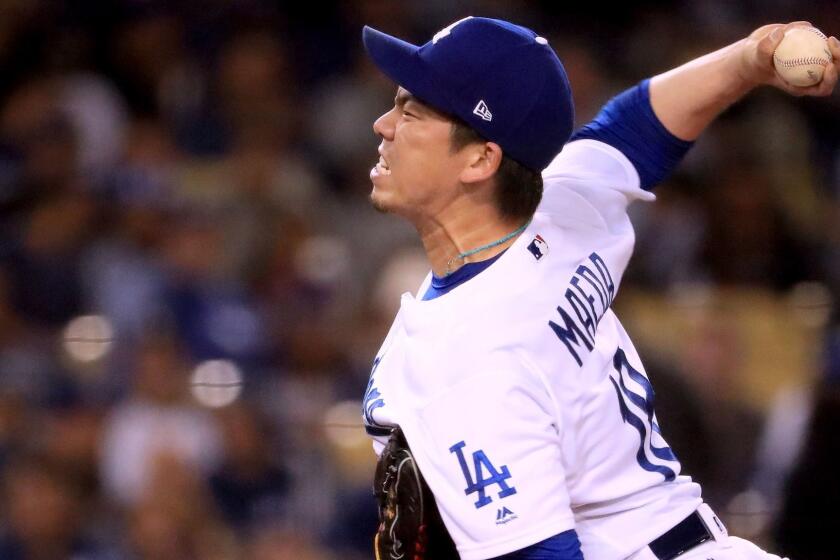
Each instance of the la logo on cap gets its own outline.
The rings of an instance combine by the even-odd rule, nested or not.
[[[492,121],[492,114],[484,100],[480,100],[474,109],[473,113],[481,118],[486,121]]]
[[[455,22],[444,28],[438,32],[433,36],[432,43],[435,44],[441,39],[449,35],[451,31],[454,27],[467,20],[472,19],[473,16],[468,16]]]

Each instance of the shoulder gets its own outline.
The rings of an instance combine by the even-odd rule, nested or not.
[[[638,173],[632,163],[621,151],[610,145],[595,139],[582,139],[568,143],[543,172],[544,192],[538,211],[550,215],[559,226],[587,230],[597,229],[607,233],[626,233],[628,224],[626,213],[628,205],[637,200],[650,201],[655,200],[655,195],[642,189]]]
[[[631,161],[618,149],[604,142],[593,139],[581,139],[570,142],[564,146],[562,150],[542,173],[544,181],[552,183],[562,179],[570,179],[583,180],[587,179],[610,180],[613,184],[631,188],[638,188],[640,184],[639,176]]]

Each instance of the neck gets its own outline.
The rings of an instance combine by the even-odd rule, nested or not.
[[[438,219],[430,220],[416,227],[435,276],[444,276],[453,272],[465,264],[489,259],[501,253],[514,243],[518,234],[498,244],[494,243],[515,232],[525,224],[528,220],[506,220],[499,217],[494,210],[491,215],[484,214],[467,217],[465,213],[456,213],[452,219],[446,220]],[[460,256],[488,244],[495,245],[461,258]]]

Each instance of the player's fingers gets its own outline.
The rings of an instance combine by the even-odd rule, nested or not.
[[[818,84],[818,88],[814,95],[825,96],[829,95],[833,92],[838,80],[838,72],[837,61],[829,63],[826,68],[823,76],[823,80]]]
[[[783,80],[779,75],[775,75],[772,82],[773,86],[778,88],[795,97],[801,97],[810,94],[816,86],[801,87],[792,85]]]
[[[815,91],[809,94],[820,96],[825,96],[829,95],[833,92],[840,77],[840,68],[837,67],[840,65],[840,42],[833,36],[828,39],[828,44],[832,60],[826,67],[824,72],[822,81],[814,87]]]
[[[784,88],[787,93],[795,97],[803,97],[809,94],[809,87],[804,87],[792,86],[788,84],[785,84]]]
[[[775,24],[767,24],[753,31],[750,35],[751,38],[762,38],[769,34],[772,30],[778,27],[783,27],[784,24],[773,23]]]
[[[772,37],[771,41],[773,42],[773,52],[775,49],[784,37],[785,34],[788,30],[799,27],[813,27],[811,23],[807,21],[798,21],[785,24],[780,24],[778,29],[774,29],[770,34]]]
[[[836,64],[832,63],[827,65],[823,75],[823,79],[817,84],[803,87],[791,85],[780,79],[782,89],[791,95],[799,97],[806,96],[813,96],[817,97],[830,95],[835,87],[838,80],[838,69]]]
[[[813,25],[808,21],[797,21],[795,22],[791,22],[785,25],[785,31],[792,28],[797,27],[813,27]]]
[[[804,21],[799,21],[786,24],[768,24],[761,27],[754,31],[751,35],[752,38],[758,39],[763,42],[768,42],[774,45],[778,45],[787,30],[796,27],[811,27],[810,22]]]
[[[828,41],[830,51],[835,62],[840,61],[840,40],[833,36],[831,36]]]
[[[792,86],[793,90],[791,94],[798,97],[805,96],[821,97],[829,95],[832,91],[836,82],[836,69],[828,70],[827,68],[826,74],[822,81],[818,84],[811,86],[802,87]],[[833,78],[829,76],[829,72],[832,72]]]
[[[775,25],[767,26],[767,32],[757,45],[759,52],[764,58],[772,56],[781,40],[783,39],[785,26],[781,24],[777,24]]]
[[[753,47],[753,52],[748,55],[751,62],[752,71],[755,75],[756,82],[763,83],[773,82],[776,75],[773,60],[773,56],[777,48],[784,36],[784,24],[775,24],[766,27],[764,36],[758,35],[758,41]],[[782,86],[774,83],[778,87]]]

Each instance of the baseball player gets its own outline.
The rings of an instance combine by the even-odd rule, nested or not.
[[[662,435],[654,413],[653,390],[635,348],[611,308],[635,242],[626,210],[631,201],[654,201],[651,188],[673,169],[698,135],[721,111],[759,85],[772,85],[796,95],[828,95],[837,82],[837,68],[830,62],[820,85],[804,88],[789,87],[774,71],[772,55],[786,25],[765,25],[745,39],[641,83],[611,100],[594,120],[573,134],[572,98],[565,71],[547,40],[528,29],[499,20],[471,17],[452,23],[420,48],[367,27],[362,35],[369,57],[398,85],[394,106],[372,126],[381,139],[379,161],[371,171],[373,206],[408,219],[420,233],[432,270],[415,295],[403,294],[397,317],[375,359],[364,401],[364,422],[380,456],[374,488],[380,503],[380,524],[375,543],[377,558],[617,559],[658,560],[778,558],[741,539],[729,536],[691,478],[680,474],[680,463]],[[829,45],[834,58],[840,57],[840,47],[833,37]]]

